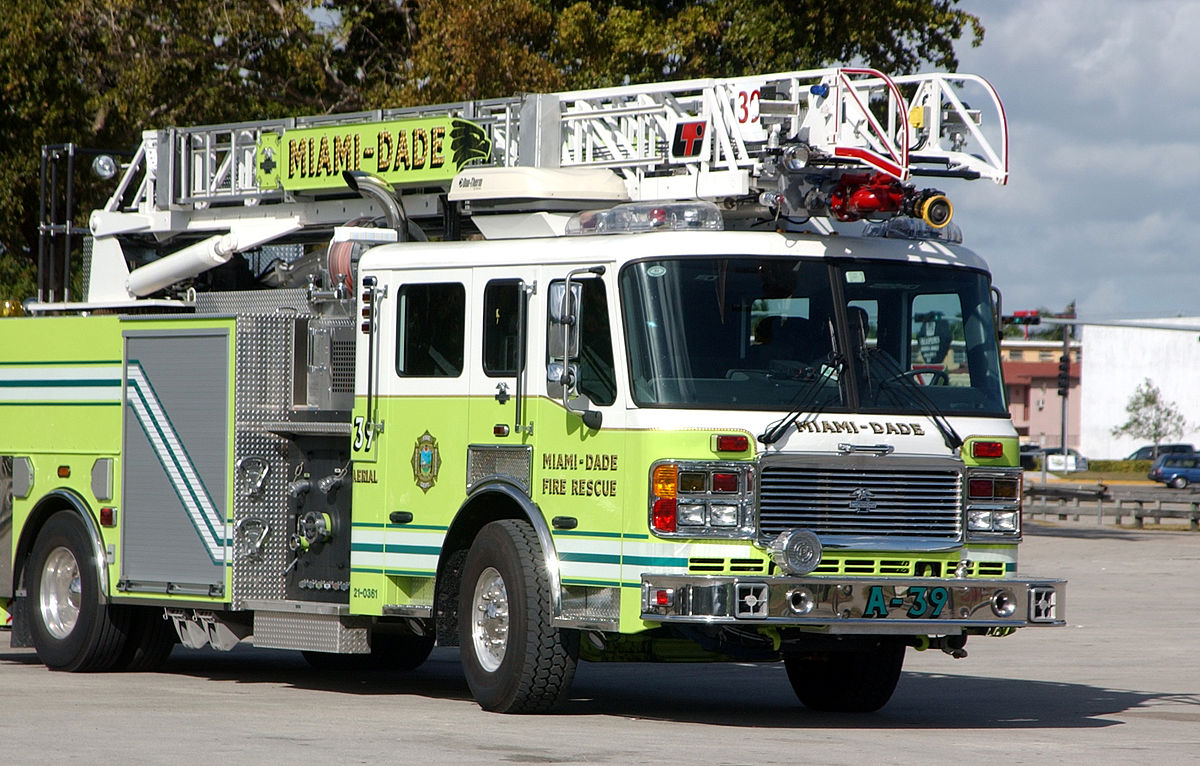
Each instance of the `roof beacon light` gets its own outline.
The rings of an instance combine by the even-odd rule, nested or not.
[[[684,202],[662,202],[621,204],[608,209],[584,211],[572,216],[566,225],[566,235],[612,234],[667,230],[675,231],[688,230],[721,231],[725,228],[720,210],[715,204],[704,201],[688,201]]]

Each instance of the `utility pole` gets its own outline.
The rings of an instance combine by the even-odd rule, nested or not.
[[[1068,429],[1070,374],[1070,346],[1072,325],[1066,323],[1063,327],[1063,342],[1059,368],[1058,392],[1061,399],[1061,444],[1064,470],[1069,470],[1068,454]]]

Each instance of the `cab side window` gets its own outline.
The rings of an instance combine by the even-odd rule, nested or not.
[[[604,406],[614,404],[616,396],[616,387],[612,346],[606,292],[604,282],[596,277],[572,281],[572,287],[581,291],[578,319],[580,337],[578,355],[572,357],[571,362],[578,367],[578,390],[594,404]],[[561,326],[547,318],[548,332],[561,333]],[[548,337],[548,348],[552,345]]]
[[[465,288],[457,283],[439,284],[408,284],[400,288],[397,301],[397,343],[396,366],[398,375],[412,377],[459,377],[463,370],[465,339]]]
[[[516,377],[519,343],[519,320],[520,282],[516,280],[499,280],[487,283],[484,292],[483,333],[483,370],[490,377]]]
[[[613,355],[605,287],[601,279],[586,279],[581,282],[583,289],[580,314],[581,331],[579,364],[580,368],[579,391],[596,405],[610,405],[614,403],[616,395]]]

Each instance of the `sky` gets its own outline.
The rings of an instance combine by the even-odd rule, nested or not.
[[[958,45],[959,71],[982,75],[997,89],[1008,117],[1010,182],[1002,187],[987,181],[948,181],[939,185],[952,199],[965,244],[988,260],[1006,312],[1043,307],[1058,311],[1074,300],[1081,320],[1101,320],[1200,315],[1200,0],[965,0],[957,6],[979,17],[987,32],[979,49],[962,40]]]

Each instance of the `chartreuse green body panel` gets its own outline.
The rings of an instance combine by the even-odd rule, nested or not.
[[[197,455],[211,448],[213,433],[231,450],[233,439],[233,318],[178,318],[147,320],[110,316],[5,319],[0,326],[0,441],[21,464],[13,504],[14,551],[33,542],[21,536],[31,515],[52,495],[60,506],[68,502],[91,516],[91,527],[98,529],[107,559],[107,595],[129,598],[173,598],[178,593],[122,592],[120,584],[126,576],[126,504],[133,501],[125,487],[129,470],[140,476],[161,475],[162,496],[173,497],[183,511],[182,544],[194,548],[214,585],[229,593],[230,561],[229,527],[233,488],[230,481],[214,496],[211,476],[232,474],[230,463],[210,454],[205,471],[197,469]],[[225,359],[193,359],[195,365],[218,371],[204,382],[226,405],[187,414],[165,402],[181,400],[179,392],[168,398],[169,382],[188,378],[187,370],[171,370],[171,348],[180,336],[224,339]],[[144,444],[137,466],[122,441],[134,437]],[[188,601],[222,603],[220,593],[187,593]],[[206,422],[203,437],[190,437],[186,423]]]
[[[560,402],[539,397],[527,399],[527,415],[535,424],[534,433],[495,437],[492,427],[509,414],[490,397],[391,397],[380,402],[380,414],[387,426],[375,443],[374,461],[355,462],[351,570],[351,612],[381,615],[385,604],[419,604],[431,596],[442,544],[460,508],[468,500],[467,445],[528,448],[530,500],[551,530],[563,587],[621,588],[621,631],[640,631],[640,574],[647,572],[687,574],[690,558],[727,561],[755,560],[765,572],[764,556],[747,541],[697,541],[661,540],[650,535],[648,524],[650,464],[664,458],[711,460],[730,457],[713,453],[710,428],[675,431],[631,430],[607,425],[595,431],[584,427],[578,414],[566,412]],[[412,513],[412,522],[403,525],[389,522],[393,511]],[[574,519],[570,529],[556,527],[555,517]]]
[[[661,460],[750,461],[756,458],[753,436],[747,433],[752,447],[745,453],[715,453],[713,435],[738,431],[700,422],[677,429],[631,429],[607,422],[597,431],[584,427],[578,414],[565,411],[560,401],[535,396],[527,399],[526,412],[535,432],[495,436],[493,426],[503,424],[513,409],[500,407],[492,396],[384,397],[378,411],[386,426],[368,458],[355,462],[351,567],[351,612],[380,615],[388,605],[430,606],[433,599],[433,583],[448,530],[469,496],[468,447],[526,448],[529,471],[527,494],[552,536],[562,587],[620,588],[620,630],[628,633],[654,627],[640,619],[642,574],[768,576],[773,568],[765,551],[748,540],[694,540],[656,537],[649,529],[651,465]],[[840,576],[953,576],[964,558],[969,576],[997,577],[1015,571],[1016,544],[971,544],[961,550],[886,555],[827,552],[816,574]],[[1016,439],[1005,439],[1005,455],[975,463],[1006,465],[1009,440],[1015,456]],[[410,523],[395,524],[389,518],[396,511],[413,515]],[[573,525],[554,524],[555,519],[572,519]]]

